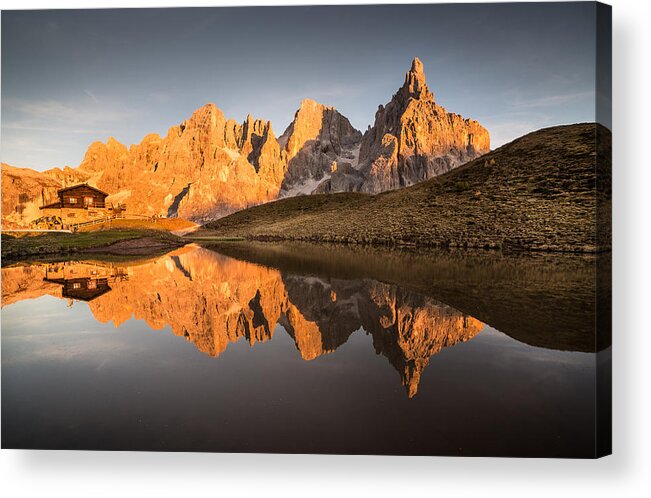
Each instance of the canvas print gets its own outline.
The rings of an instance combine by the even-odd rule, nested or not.
[[[2,11],[2,447],[21,449],[116,450],[596,458],[611,452],[611,8],[594,2]]]

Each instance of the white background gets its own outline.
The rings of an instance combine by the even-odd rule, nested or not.
[[[613,278],[614,338],[614,455],[597,461],[467,458],[364,457],[304,455],[136,453],[132,452],[59,452],[0,450],[0,490],[4,496],[92,496],[96,497],[212,495],[229,496],[408,496],[487,496],[512,497],[617,496],[651,496],[651,401],[651,330],[650,303],[648,290],[651,241],[649,237],[651,185],[649,151],[651,147],[650,77],[651,29],[650,2],[643,0],[613,0],[613,28],[614,230]],[[129,1],[0,1],[1,9],[160,6],[180,6],[179,0]],[[237,3],[212,1],[195,1],[188,5],[233,5]],[[279,2],[258,0],[247,4],[275,4]],[[309,3],[285,1],[281,4]]]

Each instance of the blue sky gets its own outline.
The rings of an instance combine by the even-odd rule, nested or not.
[[[424,62],[428,84],[438,102],[452,112],[480,121],[490,131],[494,148],[528,132],[551,125],[595,120],[595,4],[575,3],[311,7],[2,11],[2,160],[13,165],[41,170],[56,166],[78,166],[89,143],[113,136],[128,146],[154,131],[164,136],[169,128],[190,116],[195,109],[211,101],[231,117],[241,122],[248,113],[271,121],[277,137],[283,132],[304,97],[334,106],[362,131],[372,124],[377,106],[387,102],[402,83],[414,55]]]

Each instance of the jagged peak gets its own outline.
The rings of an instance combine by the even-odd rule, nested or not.
[[[304,98],[301,102],[300,106],[296,113],[298,115],[301,111],[305,110],[309,110],[316,109],[322,111],[322,112],[327,111],[331,111],[338,112],[334,106],[331,106],[321,103],[310,98]]]
[[[157,133],[150,133],[146,135],[145,135],[141,141],[141,144],[146,143],[158,142],[162,141],[162,137]]]
[[[114,146],[119,145],[117,146],[122,146],[124,145],[115,138],[116,137],[110,136],[109,136],[106,143],[107,146]]]
[[[310,98],[304,98],[301,102],[299,110],[304,108],[311,107],[326,107],[326,106]]]
[[[425,98],[433,98],[433,93],[428,89],[423,64],[418,57],[415,57],[412,62],[410,69],[406,74],[404,83],[401,92],[405,97],[418,99]]]
[[[187,122],[199,122],[204,120],[208,116],[212,118],[214,117],[223,116],[223,112],[213,103],[208,103],[194,111],[191,117]]]
[[[271,121],[267,121],[266,124],[265,134],[269,136],[271,136],[275,137],[273,130]]]
[[[214,103],[210,102],[202,106],[195,111],[194,114],[201,113],[209,112],[211,113],[216,112],[221,110]]]
[[[409,71],[416,73],[422,73],[424,76],[424,68],[423,64],[418,57],[414,57],[413,62],[412,60],[411,70]]]

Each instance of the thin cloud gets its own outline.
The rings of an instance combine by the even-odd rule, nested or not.
[[[118,122],[129,118],[137,114],[135,110],[120,108],[114,105],[104,105],[100,108],[94,106],[90,108],[86,105],[65,103],[58,100],[40,100],[32,101],[17,99],[5,99],[2,104],[3,111],[8,110],[18,115],[20,119],[13,121],[28,126],[44,126],[44,123],[61,123],[72,127],[106,122]]]
[[[155,91],[149,94],[149,100],[151,100],[158,103],[166,103],[171,101],[172,99],[170,94],[163,92],[157,91]]]
[[[83,92],[90,97],[92,101],[96,104],[100,102],[99,101],[93,92],[92,92],[88,89],[84,89]]]
[[[522,109],[556,107],[569,104],[573,102],[582,101],[595,98],[595,90],[588,90],[586,91],[565,93],[532,97],[526,97],[517,92],[511,92],[505,96],[505,99],[512,108]]]
[[[520,137],[530,132],[556,124],[554,120],[548,116],[521,116],[517,115],[484,118],[481,123],[489,130],[491,142],[491,148],[495,149]]]
[[[110,133],[107,129],[70,128],[52,127],[27,125],[19,123],[2,123],[2,129],[13,130],[41,131],[62,133],[77,134],[99,134]]]

